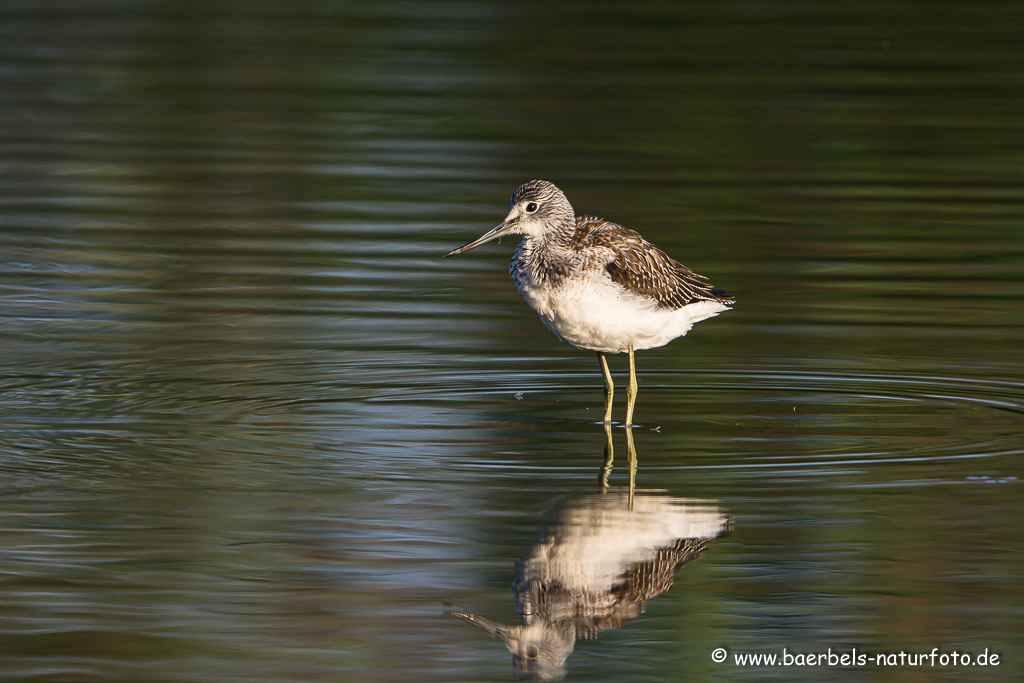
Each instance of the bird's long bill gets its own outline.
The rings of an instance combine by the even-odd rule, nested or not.
[[[507,223],[502,223],[475,240],[444,255],[444,258],[463,253],[492,240],[499,238],[507,234],[510,227]]]
[[[456,609],[452,609],[449,613],[456,617],[481,628],[491,637],[508,644],[510,637],[510,633],[516,630],[516,627],[509,627],[475,615],[469,614],[463,611]]]

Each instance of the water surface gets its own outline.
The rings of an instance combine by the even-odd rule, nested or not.
[[[505,681],[514,675],[505,646],[449,614],[448,603],[503,624],[520,623],[511,587],[519,561],[577,501],[623,494],[630,471],[625,429],[611,429],[615,459],[608,470],[597,359],[558,342],[518,297],[506,273],[509,240],[443,262],[439,256],[497,224],[516,185],[535,176],[557,182],[577,208],[630,226],[737,298],[737,306],[662,349],[639,353],[635,483],[641,493],[716,507],[733,525],[629,621],[577,643],[565,663],[568,681],[816,680],[1019,680],[1024,607],[1021,464],[1024,447],[1024,156],[1020,3],[758,3],[592,5],[588,3],[108,3],[9,4],[2,13],[0,120],[0,678],[12,681]],[[834,650],[998,652],[1001,665],[986,667],[743,667],[711,661],[716,647],[731,653]],[[624,389],[624,358],[611,365]]]

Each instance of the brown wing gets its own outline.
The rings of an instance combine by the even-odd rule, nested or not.
[[[592,216],[577,217],[577,225],[574,240],[579,247],[597,248],[608,253],[611,259],[606,266],[607,272],[613,281],[637,295],[649,298],[657,302],[659,308],[675,309],[701,301],[717,301],[727,305],[735,302],[732,297],[704,282],[705,278],[677,262],[660,249],[644,239],[637,232]]]

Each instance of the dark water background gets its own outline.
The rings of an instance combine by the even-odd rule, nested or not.
[[[482,632],[445,614],[446,601],[509,624],[517,621],[508,584],[554,508],[597,490],[604,448],[597,360],[556,341],[518,297],[506,273],[510,241],[443,262],[438,256],[498,223],[517,184],[534,177],[557,182],[577,208],[632,227],[739,299],[735,308],[666,347],[638,354],[637,486],[677,498],[716,501],[736,526],[625,627],[576,644],[568,681],[860,681],[1021,680],[1024,629],[1024,5],[1019,2],[213,2],[7,2],[0,11],[0,673],[3,681],[507,681],[510,656]],[[905,651],[999,652],[999,667],[742,668],[710,661],[716,646],[733,652]],[[624,464],[610,474],[614,490],[626,484]]]

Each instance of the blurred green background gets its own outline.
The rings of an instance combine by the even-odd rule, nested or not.
[[[1024,5],[1018,1],[946,2],[47,2],[7,2],[0,10],[0,675],[4,681],[502,681],[513,675],[502,646],[444,613],[447,601],[507,623],[517,621],[508,585],[553,508],[596,489],[603,461],[601,377],[594,357],[557,342],[518,297],[505,271],[513,244],[492,244],[454,260],[438,258],[501,221],[515,186],[534,177],[556,182],[576,208],[630,226],[737,298],[736,308],[663,348],[638,354],[637,486],[716,502],[736,525],[633,622],[575,646],[568,681],[903,681],[1020,680],[1024,602],[1021,470],[1024,436]],[[710,661],[715,646],[734,652],[932,651],[1000,652],[999,667],[742,668]],[[623,430],[615,428],[614,488],[625,484]]]

